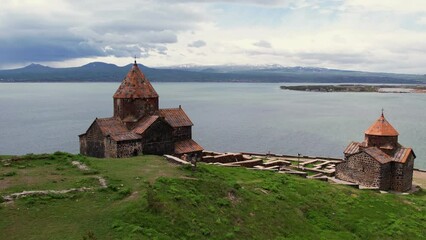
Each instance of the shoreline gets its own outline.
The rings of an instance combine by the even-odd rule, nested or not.
[[[361,84],[357,85],[358,84],[337,84],[335,85],[310,85],[288,86],[281,86],[280,89],[285,90],[299,91],[312,92],[366,92],[389,93],[426,93],[426,85],[417,84],[413,85],[406,85],[408,84],[400,85],[365,85]]]

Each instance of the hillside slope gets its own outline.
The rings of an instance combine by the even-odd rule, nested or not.
[[[160,157],[146,156],[124,159],[96,159],[63,153],[56,153],[52,155],[27,155],[16,161],[2,161],[0,168],[0,191],[2,196],[15,192],[33,189],[63,189],[73,187],[93,188],[87,191],[64,194],[51,194],[39,196],[30,196],[0,205],[0,239],[208,239],[422,239],[426,234],[426,193],[422,191],[412,195],[382,194],[370,191],[363,191],[313,180],[263,171],[256,171],[239,168],[229,168],[200,164],[195,174],[191,169],[172,165]],[[76,160],[87,165],[91,169],[82,171],[70,163]],[[107,180],[108,188],[96,188],[99,175]]]

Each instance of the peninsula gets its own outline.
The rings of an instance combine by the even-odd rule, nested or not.
[[[302,91],[321,92],[371,92],[394,93],[426,93],[426,85],[360,85],[358,84],[348,85],[310,85],[288,86],[282,86],[279,88],[286,90]]]

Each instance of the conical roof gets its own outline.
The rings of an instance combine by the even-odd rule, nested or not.
[[[375,123],[370,126],[365,132],[366,135],[385,136],[398,136],[399,134],[395,129],[385,118],[383,112],[379,119],[377,119]]]
[[[141,71],[135,61],[131,69],[128,73],[115,93],[113,98],[129,98],[133,99],[142,98],[140,99],[147,98],[159,98],[157,93],[149,81]]]

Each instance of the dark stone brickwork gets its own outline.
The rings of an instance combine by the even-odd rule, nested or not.
[[[80,136],[80,153],[84,155],[101,158],[105,157],[105,139],[98,125],[97,124],[93,124],[89,129],[85,135]]]
[[[393,155],[395,150],[397,149],[398,143],[398,136],[381,136],[365,135],[365,143],[366,141],[368,147],[376,147],[380,148],[384,146],[388,147],[392,145],[392,149],[380,149],[383,151],[387,154],[389,155]]]
[[[167,154],[173,154],[174,152],[173,129],[170,125],[162,120],[158,120],[153,123],[143,135],[143,152],[146,154],[154,154],[158,155]]]
[[[401,192],[411,190],[412,184],[414,161],[414,155],[410,156],[405,163],[393,162],[382,164],[380,163],[364,152],[360,152],[350,156],[343,162],[336,165],[336,178],[351,182],[354,182],[366,187],[376,187],[382,190],[391,190]]]
[[[410,190],[412,186],[413,171],[414,163],[414,158],[415,157],[411,156],[407,160],[405,164],[395,162],[393,171],[392,176],[392,182],[391,186],[392,190],[403,192],[404,191]]]
[[[114,99],[114,117],[118,117],[121,119],[125,119],[129,117],[135,119],[139,119],[144,116],[149,116],[154,114],[159,108],[159,103],[158,98],[153,98],[135,99],[129,98],[127,99]]]
[[[388,167],[382,168],[381,164],[370,156],[364,152],[361,152],[356,154],[349,157],[345,162],[339,163],[336,167],[336,177],[343,180],[353,182],[368,187],[375,187],[380,188],[382,176],[384,174],[385,168],[389,169]]]
[[[116,144],[116,157],[121,158],[126,157],[130,157],[140,155],[143,153],[142,148],[142,143],[139,141],[127,141],[123,142],[120,142]]]
[[[178,127],[174,128],[173,134],[174,136],[174,140],[177,141],[192,139],[192,133],[191,126],[186,126],[188,127]]]
[[[184,111],[179,106],[179,109],[159,109],[159,99],[158,95],[148,80],[140,70],[135,62],[132,68],[127,75],[113,97],[114,111],[114,117],[108,118],[96,119],[86,132],[80,136],[80,154],[101,158],[114,158],[129,157],[144,154],[153,154],[157,155],[170,154],[175,154],[175,147],[179,149],[178,154],[187,153],[191,157],[201,156],[201,151],[202,147],[192,140],[192,123]]]

